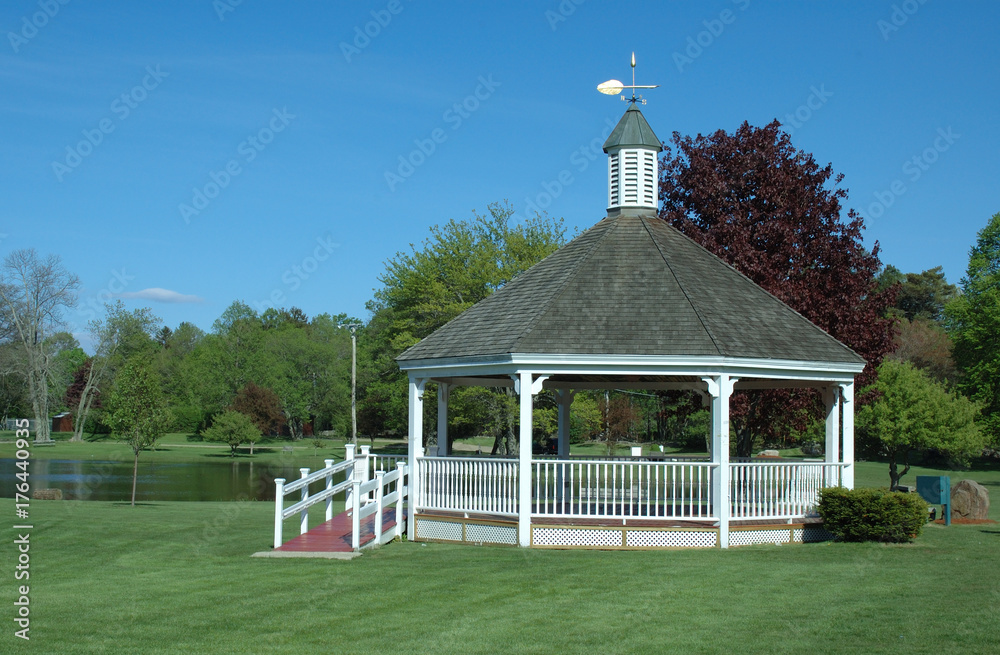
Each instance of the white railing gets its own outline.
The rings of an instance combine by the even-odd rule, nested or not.
[[[786,519],[804,517],[814,513],[820,490],[824,487],[839,485],[843,464],[790,462],[757,462],[731,463],[731,519]]]
[[[300,535],[308,532],[308,509],[319,502],[326,502],[325,521],[333,519],[333,497],[344,492],[345,509],[353,512],[353,548],[359,549],[361,520],[375,513],[375,539],[364,546],[382,544],[382,528],[383,508],[396,505],[394,536],[400,536],[405,519],[403,505],[408,493],[406,482],[408,471],[404,457],[375,455],[369,452],[369,446],[361,446],[359,455],[355,456],[355,445],[349,444],[345,447],[346,459],[336,465],[332,459],[324,460],[324,468],[311,473],[308,468],[300,468],[301,479],[287,484],[284,478],[275,478],[276,490],[274,524],[274,548],[279,548],[283,541],[283,521],[299,513]],[[301,493],[299,501],[285,508],[285,497],[297,491]],[[310,494],[309,486],[325,479],[325,487],[318,493]],[[344,473],[344,479],[335,484],[334,475]]]
[[[581,461],[533,460],[533,482],[534,516],[562,517],[669,518],[680,520],[709,520],[714,518],[710,502],[711,486],[714,465],[707,462],[660,462],[638,461],[627,462],[594,460]]]
[[[362,547],[360,542],[361,522],[369,516],[374,515],[373,540],[366,543],[364,547],[381,545],[385,536],[383,529],[384,508],[395,505],[394,526],[388,540],[401,537],[404,520],[403,500],[407,497],[405,484],[406,466],[403,462],[397,462],[395,470],[387,473],[380,470],[375,473],[375,478],[366,482],[356,479],[352,480],[353,490],[351,497],[352,505],[350,509],[352,513],[352,548],[356,551]],[[361,501],[373,495],[373,501]]]
[[[333,498],[335,494],[345,491],[350,487],[351,479],[355,464],[354,460],[347,460],[335,465],[333,459],[326,459],[324,468],[313,473],[307,468],[300,468],[300,479],[286,485],[284,478],[275,478],[276,489],[274,535],[274,549],[282,545],[282,535],[283,521],[297,513],[300,513],[300,534],[305,534],[308,530],[308,511],[311,506],[326,501],[326,521],[333,519]],[[300,491],[300,501],[286,508],[284,506],[284,497],[296,491]],[[309,495],[309,487],[312,483],[325,479],[326,483],[324,490],[317,494]],[[346,479],[338,484],[334,485],[332,476],[341,472],[346,472]]]
[[[479,458],[451,458],[423,457],[417,459],[418,475],[421,485],[416,501],[417,508],[423,510],[435,510],[482,513],[516,516],[518,511],[518,461],[509,459]]]

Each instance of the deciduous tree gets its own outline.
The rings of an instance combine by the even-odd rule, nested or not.
[[[250,417],[237,411],[226,411],[214,417],[212,426],[206,429],[203,433],[204,440],[225,443],[231,447],[231,457],[235,457],[238,447],[246,442],[252,443],[259,439],[261,433]]]
[[[49,405],[49,382],[53,361],[47,338],[57,332],[62,322],[62,311],[75,305],[79,279],[64,268],[59,257],[54,255],[42,259],[34,249],[20,249],[8,254],[0,268],[0,310],[5,328],[23,348],[27,391],[36,421],[36,443],[50,442]]]
[[[862,386],[874,379],[875,369],[893,346],[892,322],[882,316],[892,301],[893,289],[877,292],[875,277],[880,268],[877,242],[869,252],[862,244],[863,219],[852,209],[843,218],[841,205],[848,191],[840,186],[843,175],[835,175],[831,166],[820,167],[811,154],[796,149],[777,121],[760,128],[744,123],[732,135],[720,130],[708,136],[685,137],[675,133],[664,153],[660,185],[661,217],[865,358],[868,364],[858,381]],[[750,455],[757,437],[779,438],[793,428],[803,429],[820,403],[816,393],[796,390],[735,394],[732,401],[733,419],[740,455]]]
[[[1000,213],[994,215],[986,226],[978,234],[976,243],[971,250],[966,276],[961,281],[962,294],[947,306],[946,311],[948,330],[954,342],[954,358],[961,374],[960,387],[965,394],[983,405],[983,424],[995,447],[1000,449]]]
[[[159,382],[148,363],[140,357],[134,357],[125,363],[116,379],[107,402],[108,422],[113,434],[133,450],[134,460],[131,505],[135,504],[138,458],[142,450],[153,446],[166,430],[169,419]]]
[[[933,381],[927,374],[908,363],[887,359],[881,364],[878,378],[873,386],[878,392],[877,399],[860,409],[857,417],[858,433],[860,440],[889,459],[890,489],[896,490],[900,480],[910,469],[910,457],[914,452],[933,450],[960,462],[981,454],[985,442],[976,421],[977,407],[965,397],[951,393],[942,385]]]

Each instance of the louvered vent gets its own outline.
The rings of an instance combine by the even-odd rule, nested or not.
[[[657,207],[657,161],[655,152],[644,149],[623,149],[609,154],[609,209],[621,207]]]
[[[609,207],[615,207],[619,205],[620,201],[620,183],[619,154],[615,153],[609,156]]]

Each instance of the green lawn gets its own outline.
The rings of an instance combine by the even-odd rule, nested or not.
[[[14,624],[8,617],[0,643],[3,652],[74,653],[368,653],[397,652],[456,653],[664,653],[993,653],[1000,638],[1000,525],[929,527],[911,545],[825,544],[750,547],[727,550],[636,552],[560,551],[405,543],[393,543],[353,561],[252,559],[248,555],[271,546],[272,503],[147,503],[132,509],[123,503],[31,501],[31,643],[13,638]],[[5,527],[0,564],[10,577],[0,588],[0,601],[13,617],[15,532]],[[885,475],[883,464],[860,463],[858,484],[880,483]],[[966,475],[997,489],[1000,472],[978,470],[951,476],[954,483]],[[12,501],[3,500],[2,511],[13,517]],[[295,520],[288,520],[285,534],[295,532]]]

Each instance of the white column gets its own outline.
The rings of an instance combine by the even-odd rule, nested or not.
[[[439,381],[437,393],[437,407],[438,411],[437,428],[437,453],[438,457],[446,457],[451,455],[451,446],[448,435],[448,422],[447,417],[450,392],[450,385]]]
[[[519,397],[520,414],[519,455],[518,482],[519,486],[518,499],[518,537],[519,545],[523,547],[530,547],[531,492],[532,472],[531,468],[532,450],[532,374],[528,372],[520,372],[516,380]]]
[[[712,440],[711,447],[712,462],[715,466],[712,482],[712,506],[719,520],[719,547],[728,549],[729,520],[731,512],[730,483],[730,469],[729,452],[730,448],[729,407],[729,399],[736,379],[724,373],[718,376],[704,379],[708,386],[708,393],[711,397]]]
[[[842,426],[842,461],[845,465],[842,472],[842,486],[849,489],[854,489],[854,382],[841,385],[843,411]]]
[[[825,463],[830,464],[837,464],[840,460],[840,386],[830,386],[823,389],[823,398],[826,410],[825,421]],[[827,473],[832,475],[833,467],[827,467]],[[828,483],[838,480],[840,476],[827,480]]]
[[[410,378],[408,394],[408,424],[409,428],[408,453],[409,480],[408,489],[409,498],[407,526],[407,537],[410,541],[414,541],[416,536],[414,515],[421,497],[419,490],[421,485],[418,476],[417,458],[424,455],[422,439],[423,405],[423,393],[426,379]]]
[[[560,459],[564,459],[568,458],[570,449],[570,417],[571,405],[575,396],[575,392],[568,389],[556,390],[558,427],[557,432],[558,445],[557,454]]]

